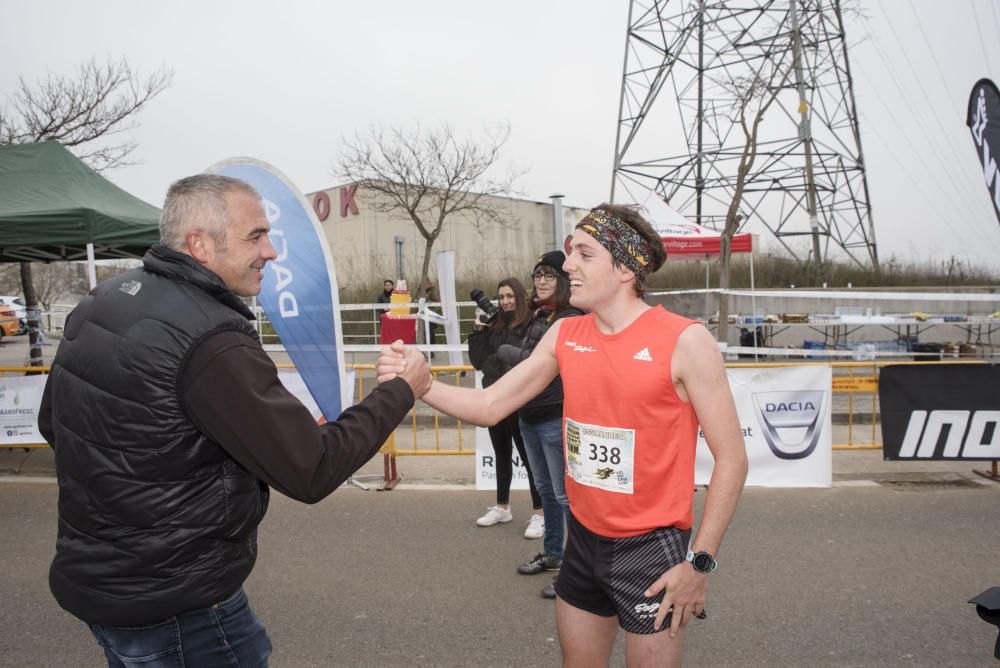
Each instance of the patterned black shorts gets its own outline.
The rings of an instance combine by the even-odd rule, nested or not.
[[[574,607],[605,617],[617,616],[621,627],[626,631],[638,634],[656,633],[652,626],[664,593],[651,598],[644,597],[645,590],[665,572],[685,559],[691,531],[672,527],[660,528],[638,536],[623,538],[608,538],[592,533],[570,515],[568,523],[568,537],[563,562],[554,587],[558,596]],[[669,628],[671,616],[668,612],[660,631]]]

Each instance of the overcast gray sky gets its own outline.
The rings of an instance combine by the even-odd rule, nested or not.
[[[282,0],[140,2],[136,1],[0,0],[0,104],[21,75],[31,82],[51,73],[70,74],[84,60],[126,57],[143,74],[165,65],[174,70],[174,84],[139,116],[137,159],[142,163],[106,173],[120,186],[159,207],[170,181],[232,156],[252,156],[277,166],[305,193],[333,185],[340,140],[375,123],[430,126],[447,122],[460,131],[475,133],[503,121],[513,128],[504,163],[530,171],[518,184],[526,197],[542,200],[558,190],[570,205],[588,207],[608,198],[629,0],[508,0],[502,4],[449,0],[359,2]],[[953,257],[1000,270],[1000,231],[964,119],[972,84],[984,76],[1000,82],[1000,9],[998,0],[867,0],[860,3],[867,16],[850,19],[847,29],[880,258],[941,261]]]

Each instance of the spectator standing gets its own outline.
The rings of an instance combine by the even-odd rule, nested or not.
[[[383,285],[383,291],[377,297],[376,303],[385,304],[391,304],[391,297],[394,288],[394,284],[392,280],[386,279]],[[381,309],[381,313],[388,313],[391,309],[387,307]]]
[[[565,463],[562,446],[563,387],[561,378],[557,375],[540,393],[521,407],[518,412],[520,429],[537,490],[542,500],[544,519],[543,551],[516,569],[524,576],[560,569],[564,549],[565,523],[570,509],[564,482]],[[503,344],[498,350],[498,357],[509,369],[528,358],[552,324],[564,318],[584,314],[581,310],[570,305],[570,287],[568,275],[563,268],[565,253],[556,250],[545,253],[538,258],[532,272],[533,287],[532,298],[533,313],[524,337],[518,344]],[[542,596],[555,599],[554,587],[550,584],[543,587]]]
[[[483,387],[489,387],[505,373],[507,368],[497,357],[498,348],[503,344],[521,342],[531,318],[527,292],[519,280],[510,276],[499,282],[497,290],[500,312],[489,324],[482,321],[483,314],[479,313],[468,341],[469,357],[472,365],[483,373]],[[496,505],[489,507],[486,514],[477,520],[477,525],[485,527],[512,521],[512,513],[509,506],[510,488],[513,476],[512,455],[512,442],[527,472],[533,512],[523,536],[530,539],[541,538],[545,530],[541,499],[537,491],[520,430],[518,416],[515,411],[488,429],[495,455],[496,477]]]

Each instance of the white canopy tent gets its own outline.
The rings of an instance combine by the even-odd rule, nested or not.
[[[655,191],[650,190],[639,211],[660,235],[667,253],[667,260],[705,260],[706,280],[706,316],[708,315],[709,283],[709,260],[721,254],[721,233],[704,227],[690,221],[674,209],[657,195]],[[753,243],[751,233],[733,235],[730,249],[734,253],[750,253],[751,302],[754,317],[756,313],[753,256],[752,249]]]

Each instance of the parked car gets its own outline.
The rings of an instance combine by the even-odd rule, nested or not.
[[[0,341],[5,336],[12,336],[20,333],[21,322],[14,310],[7,308],[0,308]]]
[[[5,308],[11,310],[19,323],[19,327],[16,334],[23,334],[27,332],[27,316],[26,305],[24,301],[21,297],[8,295],[4,296],[0,294],[0,309]]]

